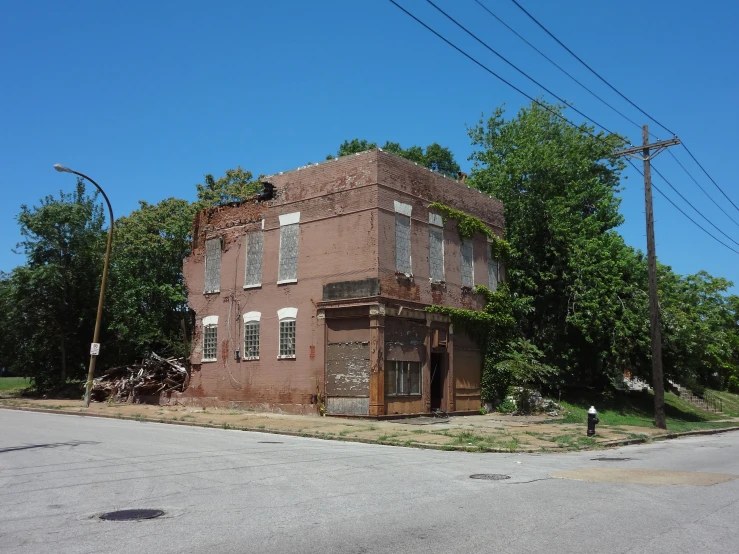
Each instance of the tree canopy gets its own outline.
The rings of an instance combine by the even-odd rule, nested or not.
[[[441,146],[437,143],[433,143],[425,148],[418,146],[412,146],[404,149],[399,143],[386,141],[381,148],[385,151],[390,152],[415,162],[422,166],[452,178],[456,178],[460,168],[454,157],[453,153],[447,148]],[[377,148],[377,143],[355,138],[350,141],[346,140],[340,145],[336,157],[345,156]],[[326,159],[333,159],[334,155],[328,155]]]
[[[517,321],[521,337],[532,341],[544,353],[546,362],[560,369],[555,386],[586,383],[599,386],[618,384],[625,369],[648,378],[651,372],[646,261],[642,253],[626,245],[617,230],[624,220],[619,212],[622,162],[611,154],[625,142],[620,137],[596,133],[591,127],[574,128],[555,115],[562,112],[563,106],[550,106],[551,112],[535,102],[507,120],[501,107],[469,129],[469,135],[475,149],[471,157],[474,164],[468,183],[502,200],[506,210],[506,236],[511,248],[506,277],[512,293],[525,307]],[[662,264],[659,283],[665,368],[665,376],[684,382],[713,382],[717,387],[728,380],[729,373],[735,371],[737,328],[729,323],[736,318],[734,297],[725,295],[731,284],[702,272],[697,275],[681,277]]]
[[[96,203],[97,193],[88,196],[80,179],[74,192],[45,197],[38,206],[23,206],[17,218],[22,238],[17,251],[25,255],[27,263],[0,277],[0,311],[4,346],[0,351],[0,363],[17,374],[32,377],[39,390],[62,387],[68,379],[84,378],[97,307],[97,295],[93,291],[99,290],[103,256],[105,249],[104,214],[101,206]]]
[[[559,387],[588,385],[601,388],[620,386],[624,369],[649,380],[651,371],[647,266],[643,253],[627,245],[617,230],[624,220],[619,211],[623,163],[611,154],[625,143],[621,137],[596,133],[592,127],[573,128],[557,116],[565,107],[531,104],[508,118],[501,107],[468,129],[473,148],[469,184],[505,202],[506,241],[500,241],[500,254],[506,258],[506,279],[495,292],[486,291],[486,308],[478,313],[438,306],[429,308],[450,315],[456,327],[476,337],[485,355],[482,390],[485,401],[504,396],[509,385]],[[37,207],[22,206],[18,218],[22,239],[17,248],[25,263],[0,276],[0,365],[18,374],[32,377],[37,390],[48,390],[85,377],[105,249],[105,216],[95,194],[88,195],[81,180],[73,192],[44,198]],[[141,201],[137,209],[116,221],[99,368],[128,363],[154,349],[167,354],[183,354],[181,320],[192,323],[182,271],[183,261],[190,254],[193,216],[200,209],[246,200],[263,188],[251,172],[238,167],[217,178],[209,174],[195,188],[196,202],[171,197],[154,204]],[[739,388],[739,296],[730,294],[731,281],[700,271],[693,275],[678,275],[667,265],[657,264],[665,377],[685,385]],[[387,142],[381,148],[454,178],[460,168],[450,150],[436,143],[423,147]],[[431,203],[458,221],[461,233],[484,232],[477,221],[451,208]],[[337,157],[378,147],[376,143],[355,139],[340,144]]]

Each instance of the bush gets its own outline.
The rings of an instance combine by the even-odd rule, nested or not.
[[[505,413],[512,413],[516,411],[516,405],[513,400],[509,398],[505,398],[496,408],[498,412]]]
[[[728,379],[727,388],[728,391],[735,394],[739,394],[739,376],[735,375],[731,375]]]

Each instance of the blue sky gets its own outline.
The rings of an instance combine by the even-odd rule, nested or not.
[[[528,101],[442,43],[385,0],[286,0],[226,2],[58,1],[5,2],[0,23],[0,107],[0,161],[5,170],[0,177],[0,270],[9,270],[24,260],[10,251],[20,238],[15,217],[21,204],[36,204],[41,197],[74,188],[74,177],[52,171],[53,163],[62,163],[92,176],[107,190],[117,216],[129,213],[140,199],[153,202],[172,196],[194,199],[195,186],[207,172],[219,176],[236,165],[267,174],[322,160],[344,140],[354,137],[423,145],[436,141],[451,148],[464,168],[471,150],[465,127],[504,103],[512,113]],[[736,106],[739,5],[731,2],[703,3],[661,0],[615,8],[612,2],[520,0],[550,30],[634,101],[681,136],[720,185],[739,204],[734,155],[739,112]],[[640,131],[595,100],[512,35],[471,0],[436,0],[438,4],[555,92],[613,130],[640,141]],[[654,199],[658,256],[682,274],[702,269],[739,282],[739,256],[711,240],[659,196]],[[564,67],[640,124],[646,119],[599,82],[531,22],[508,0],[483,0],[496,13]],[[446,20],[423,0],[397,1],[531,95],[544,94]],[[739,228],[717,209],[665,153],[654,164],[713,222],[739,242]],[[627,222],[621,229],[628,243],[645,249],[642,178],[629,172],[621,208]],[[738,222],[739,215],[679,147],[673,151]],[[668,189],[656,176],[655,185]],[[651,127],[663,139],[665,131]]]

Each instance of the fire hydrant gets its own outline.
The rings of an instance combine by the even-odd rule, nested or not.
[[[595,435],[596,431],[595,430],[595,426],[599,423],[599,419],[597,417],[597,412],[593,405],[588,411],[587,436],[589,437]]]

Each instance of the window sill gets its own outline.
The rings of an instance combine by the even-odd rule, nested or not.
[[[243,286],[243,289],[253,289],[260,288],[262,287],[261,282],[260,284],[246,285]]]
[[[417,399],[422,397],[422,393],[406,394],[398,394],[386,393],[385,396],[397,399]]]
[[[398,271],[395,271],[395,276],[397,280],[404,280],[413,281],[414,277],[412,273],[406,273]]]
[[[471,294],[473,291],[473,287],[464,285],[466,286],[461,286],[461,290],[463,294]]]
[[[281,360],[286,359],[296,359],[296,355],[279,355],[278,354],[277,359]]]
[[[202,294],[206,295],[219,294],[220,292],[220,290],[217,290],[213,291],[204,291],[204,293]]]
[[[292,284],[297,283],[298,280],[296,279],[284,279],[286,280],[281,280],[277,281],[276,285],[288,284]]]
[[[202,360],[201,358],[201,363],[209,363],[216,362],[217,360],[217,358],[203,358]]]
[[[257,361],[259,360],[259,356],[253,356],[251,357],[246,357],[242,358],[242,361]]]

